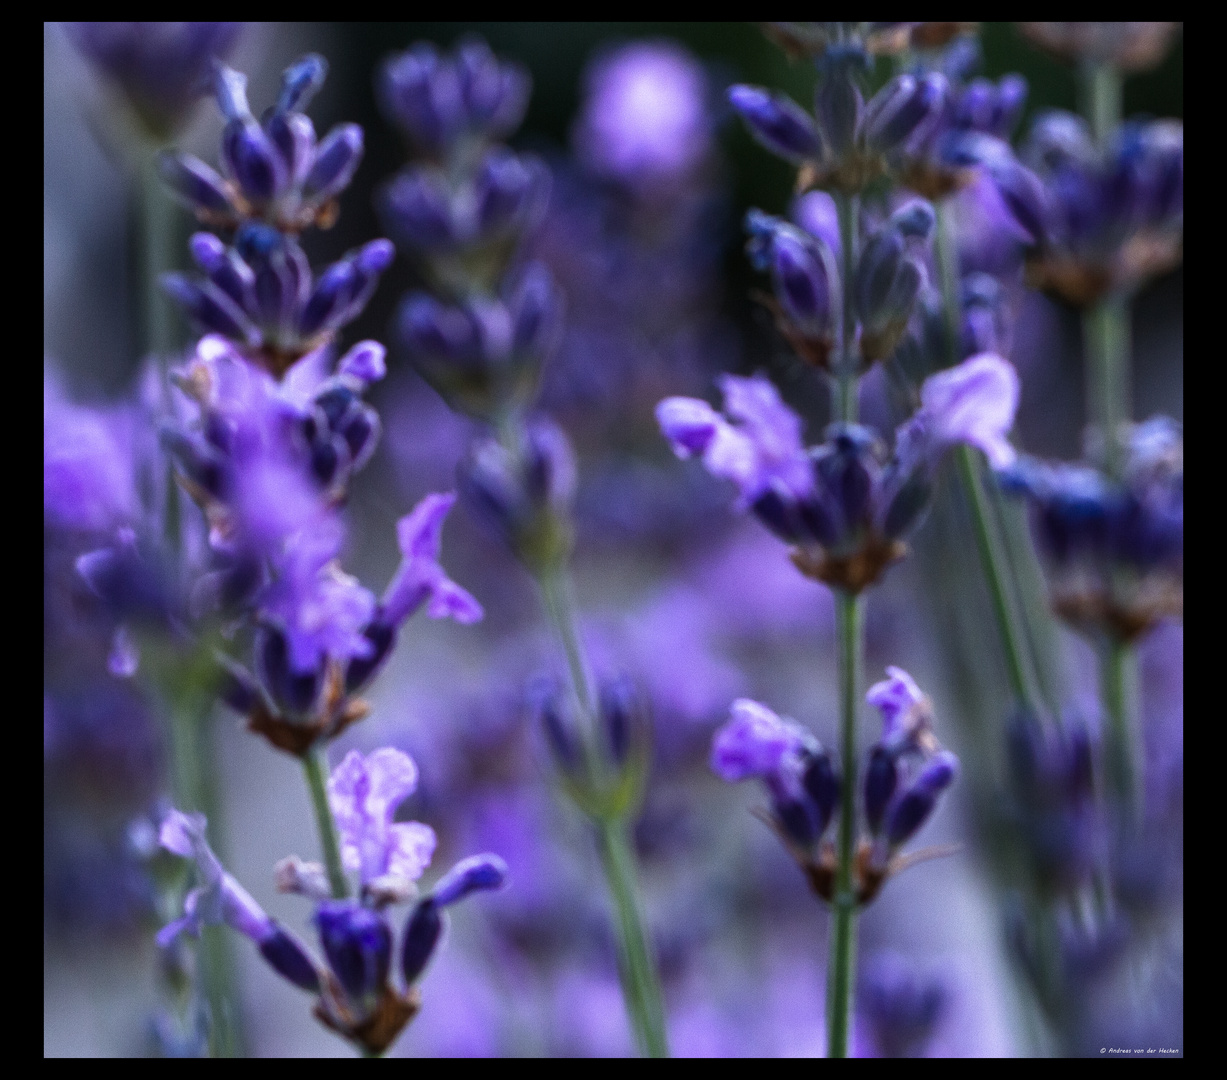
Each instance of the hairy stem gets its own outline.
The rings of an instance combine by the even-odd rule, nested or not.
[[[844,776],[842,784],[837,856],[837,870],[832,916],[828,974],[828,1057],[847,1057],[855,967],[856,935],[856,900],[853,870],[856,840],[856,783],[857,739],[856,727],[864,616],[863,602],[856,596],[840,592],[836,594],[840,733],[840,758]]]
[[[333,897],[337,899],[344,899],[348,894],[348,884],[342,864],[338,836],[328,797],[327,789],[329,772],[325,749],[317,744],[311,748],[303,758],[303,766],[317,824],[323,856]]]

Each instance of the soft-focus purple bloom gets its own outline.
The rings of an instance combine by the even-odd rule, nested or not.
[[[704,402],[686,398],[668,398],[658,404],[656,412],[659,424],[680,458],[702,453],[705,466],[713,475],[730,480],[739,488],[741,506],[749,506],[763,491],[777,482],[799,498],[813,486],[810,466],[801,442],[801,420],[782,401],[771,382],[761,375],[750,378],[726,375],[719,380],[725,396],[725,409],[731,423]]]
[[[717,733],[712,745],[711,768],[724,780],[734,783],[752,777],[765,777],[777,771],[786,756],[802,748],[805,740],[802,732],[793,724],[782,719],[765,706],[749,699],[739,699],[732,704],[729,720]]]
[[[890,953],[881,953],[866,962],[860,979],[857,997],[857,1010],[876,1055],[892,1058],[922,1056],[936,1029],[949,1007],[949,989],[943,980],[921,976],[902,958]]]
[[[934,448],[938,449],[958,443],[965,443],[983,451],[993,468],[1002,468],[1012,463],[1017,455],[1006,437],[1013,425],[1019,399],[1020,387],[1017,374],[1010,363],[994,353],[974,356],[952,368],[935,374],[926,379],[921,389],[921,409],[917,416],[925,425]]]
[[[166,948],[184,931],[198,937],[203,926],[224,923],[260,944],[275,932],[275,923],[237,881],[224,869],[205,838],[206,820],[201,814],[188,815],[172,809],[160,825],[159,840],[161,846],[172,853],[196,861],[199,883],[186,897],[184,916],[164,927],[158,934],[158,944]]]
[[[879,709],[882,716],[883,729],[880,743],[892,753],[923,747],[926,735],[931,740],[932,707],[930,702],[907,672],[897,667],[887,667],[888,679],[873,685],[866,694],[867,703]]]
[[[279,627],[286,639],[289,650],[288,658],[291,669],[301,675],[317,671],[326,658],[342,661],[369,656],[373,647],[363,633],[375,613],[375,597],[354,578],[342,572],[334,561],[342,546],[344,535],[340,522],[336,520],[330,528],[324,523],[315,531],[297,533],[288,544],[279,566],[280,573],[261,600],[262,615]]]
[[[823,241],[837,260],[841,257],[842,245],[836,206],[833,198],[829,193],[822,191],[810,191],[795,200],[791,215],[795,223],[811,235]]]
[[[72,42],[103,75],[118,86],[143,119],[161,134],[181,123],[197,100],[209,92],[213,64],[232,50],[244,24],[231,22],[81,22],[64,24]]]
[[[665,42],[639,42],[622,48],[598,60],[587,74],[587,98],[574,134],[578,154],[586,166],[596,174],[642,190],[683,181],[711,154],[711,135],[706,80],[702,68],[690,54],[676,44]]]
[[[443,523],[457,496],[449,493],[429,495],[408,515],[399,520],[397,527],[398,542],[402,555],[402,564],[385,592],[381,602],[383,620],[392,625],[399,625],[425,602],[430,618],[452,618],[464,625],[479,621],[484,613],[480,604],[465,590],[450,579],[438,561]]]
[[[133,522],[141,507],[136,488],[137,463],[133,449],[131,418],[119,410],[103,410],[74,405],[63,399],[59,386],[49,375],[44,380],[44,520],[61,528],[102,533]]]
[[[381,748],[364,757],[357,751],[351,751],[332,774],[329,783],[329,798],[340,836],[342,857],[347,869],[357,872],[364,887],[406,889],[420,877],[430,862],[436,843],[434,830],[418,822],[394,822],[396,808],[417,788],[418,770],[408,754],[392,748]]]

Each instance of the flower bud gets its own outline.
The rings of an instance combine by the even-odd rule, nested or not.
[[[273,931],[259,943],[259,950],[265,959],[276,972],[300,988],[312,992],[318,992],[320,987],[319,975],[315,963],[298,940],[272,919]]]
[[[379,914],[352,901],[327,901],[320,904],[315,917],[322,947],[330,967],[351,1001],[360,1006],[379,994],[387,984],[392,951],[392,933],[385,919]]]
[[[319,202],[324,202],[336,196],[349,184],[361,161],[364,149],[364,139],[362,130],[357,124],[345,124],[333,129],[315,151],[311,165],[304,181],[304,194]]]
[[[880,832],[885,813],[898,785],[899,769],[895,756],[881,745],[876,745],[871,751],[865,775],[863,792],[866,820],[871,833],[876,836]]]
[[[728,90],[729,101],[748,126],[753,137],[773,153],[798,163],[808,159],[820,157],[822,153],[822,144],[813,120],[802,108],[785,95],[773,93],[762,88],[736,84]]]
[[[406,986],[412,986],[424,971],[442,936],[444,928],[444,917],[435,901],[428,897],[415,907],[406,925],[402,948],[402,971]]]
[[[931,758],[909,789],[891,806],[886,825],[886,838],[891,847],[901,846],[919,830],[931,815],[942,792],[953,782],[958,770],[958,759],[948,751],[940,751]]]

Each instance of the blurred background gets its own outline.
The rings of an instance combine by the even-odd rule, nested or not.
[[[784,214],[792,198],[793,170],[752,143],[723,102],[733,81],[779,87],[806,101],[814,78],[804,62],[791,63],[752,24],[249,24],[230,62],[248,74],[255,112],[274,99],[282,69],[305,51],[324,54],[331,74],[311,110],[318,131],[351,120],[366,129],[366,154],[335,228],[306,237],[305,248],[317,267],[381,233],[374,195],[407,158],[376,106],[372,77],[385,56],[423,39],[447,46],[472,33],[532,72],[533,100],[513,146],[541,154],[554,173],[551,207],[531,243],[567,291],[567,331],[546,375],[544,400],[581,452],[577,573],[585,636],[603,673],[630,675],[652,704],[656,761],[636,837],[677,1055],[799,1055],[821,1053],[827,917],[772,834],[748,812],[762,796],[722,784],[706,768],[711,735],[735,697],[753,696],[834,742],[834,657],[831,595],[794,572],[777,541],[732,513],[722,485],[672,458],[651,411],[668,394],[708,395],[716,373],[767,371],[817,439],[826,421],[826,390],[796,365],[752,291],[760,286],[744,255],[741,222],[749,206]],[[397,745],[415,756],[423,779],[403,813],[439,833],[438,867],[475,850],[499,851],[512,867],[512,888],[462,911],[425,984],[426,1005],[393,1053],[613,1055],[632,1051],[594,853],[585,829],[549,791],[547,758],[526,706],[525,685],[556,663],[527,575],[471,517],[456,513],[445,531],[443,564],[487,609],[479,627],[415,621],[373,694],[374,713],[331,750]],[[106,647],[62,636],[54,565],[45,569],[44,1052],[52,1056],[161,1053],[153,894],[130,828],[166,787],[160,727],[132,685],[105,677]],[[898,877],[864,916],[858,1048],[866,1054],[1015,1055],[1047,1047],[1008,947],[1009,907],[995,881],[991,795],[962,783],[925,834],[926,844],[959,843],[959,853]],[[134,263],[135,206],[128,159],[94,76],[56,24],[44,26],[44,362],[74,400],[101,405],[129,392],[142,360]],[[892,663],[907,668],[934,699],[942,741],[973,757],[1000,726],[1008,698],[965,542],[935,529],[872,597],[868,631],[868,678]],[[383,419],[383,444],[352,490],[350,570],[378,589],[396,566],[394,523],[427,491],[448,490],[475,428],[451,412],[397,353],[387,331],[396,303],[417,280],[402,257],[344,343],[372,337],[390,344],[389,377],[371,396]],[[315,831],[298,767],[220,711],[213,724],[224,806],[213,826],[229,868],[271,913],[302,931],[303,902],[274,892],[271,865],[289,853],[315,857]],[[1077,457],[1085,412],[1078,314],[1019,286],[1011,356],[1024,382],[1016,444],[1037,455]],[[1168,889],[1151,952],[1093,983],[1084,1037],[1126,1046],[1144,1019],[1162,1045],[1182,1046],[1180,892]],[[1179,268],[1147,286],[1135,303],[1134,416],[1183,415],[1183,276]],[[235,941],[245,1047],[258,1055],[347,1055],[350,1051],[309,1017],[305,998]],[[1174,805],[1182,803],[1182,628],[1170,625],[1149,638],[1142,657],[1144,722]],[[1031,85],[1027,111],[1076,107],[1072,72],[1029,45],[1010,24],[982,24],[983,72],[1021,72]],[[1126,81],[1125,114],[1182,118],[1182,40],[1160,67]],[[1096,722],[1091,652],[1079,639],[1058,630],[1066,700]],[[179,144],[213,162],[221,120],[207,100]],[[886,429],[894,424],[885,387],[868,380],[865,414]],[[180,214],[183,267],[190,222]]]

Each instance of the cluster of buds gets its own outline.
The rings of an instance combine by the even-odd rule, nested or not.
[[[933,732],[931,704],[905,671],[890,667],[887,680],[870,688],[866,700],[881,710],[884,732],[870,750],[860,785],[863,824],[853,866],[855,898],[863,906],[873,900],[889,877],[917,860],[917,856],[902,856],[901,849],[930,818],[940,797],[956,776],[958,763],[954,755],[942,749]],[[743,698],[733,703],[730,721],[716,734],[712,751],[712,769],[730,783],[757,777],[763,781],[772,799],[768,820],[805,873],[814,891],[828,903],[835,897],[837,856],[834,842],[828,835],[839,808],[842,784],[856,780],[841,775],[829,752],[809,732],[757,702]]]
[[[837,269],[837,238],[821,228],[828,217],[814,201],[828,198],[818,192],[806,197],[800,217],[811,228],[804,228],[752,209],[747,216],[748,253],[754,268],[771,274],[774,297],[768,301],[775,313],[778,327],[800,357],[820,369],[830,369],[841,315],[844,284]],[[860,357],[861,369],[890,356],[903,335],[925,280],[923,250],[933,231],[934,215],[929,204],[916,200],[898,209],[866,240],[857,260],[850,285],[857,324],[854,354]]]
[[[594,717],[584,717],[584,707],[564,692],[553,680],[541,679],[529,689],[530,707],[541,729],[562,786],[572,800],[594,820],[610,820],[628,817],[639,805],[643,794],[650,750],[650,722],[647,703],[629,678],[621,676],[599,681]]]
[[[356,124],[340,124],[318,143],[312,122],[302,110],[323,84],[328,68],[323,58],[313,54],[302,58],[285,71],[278,100],[259,121],[252,113],[246,95],[247,76],[220,64],[216,74],[216,100],[226,120],[221,142],[220,173],[199,159],[186,154],[166,153],[160,160],[161,173],[171,191],[207,226],[231,230],[250,219],[264,221],[283,232],[296,233],[310,226],[328,228],[338,216],[337,197],[350,182],[363,156],[363,130]]]
[[[1015,460],[1007,437],[1018,401],[1018,378],[1006,360],[986,353],[928,378],[921,390],[921,409],[896,432],[894,452],[888,457],[872,430],[860,425],[834,424],[825,443],[808,449],[801,444],[801,422],[765,378],[722,377],[726,416],[699,399],[667,398],[656,408],[660,425],[679,457],[701,456],[710,474],[733,481],[739,491],[741,508],[750,510],[792,549],[792,560],[805,574],[854,595],[878,580],[886,567],[906,554],[904,539],[918,524],[929,499],[935,471],[947,447],[962,442],[978,447],[999,467]]]
[[[225,924],[253,941],[268,964],[287,981],[317,997],[313,1012],[320,1021],[374,1055],[384,1052],[421,1007],[420,980],[445,930],[445,909],[475,892],[501,889],[507,882],[507,867],[497,856],[486,854],[464,859],[443,876],[429,893],[421,897],[416,883],[429,865],[436,845],[434,831],[422,823],[394,821],[396,809],[417,787],[417,768],[411,757],[386,747],[365,757],[352,751],[333,774],[327,794],[338,826],[344,869],[357,876],[358,899],[345,898],[349,883],[330,883],[322,865],[288,857],[274,868],[278,890],[302,895],[316,902],[314,921],[324,959],[320,960],[298,936],[269,915],[216,858],[206,839],[204,817],[172,810],[161,822],[159,840],[166,851],[195,861],[198,884],[185,898],[184,915],[166,926],[158,935],[159,945],[168,949],[183,932],[198,936],[203,925]],[[388,910],[392,905],[414,901],[397,949]],[[394,955],[399,957],[400,983],[392,977]]]
[[[1022,153],[1026,166],[992,147],[984,160],[1028,246],[1027,267],[1030,282],[1076,306],[1088,307],[1112,291],[1131,291],[1179,263],[1182,255],[1183,205],[1183,125],[1176,121],[1139,121],[1122,124],[1107,147],[1097,147],[1084,120],[1055,110],[1038,117]]]
[[[753,86],[737,85],[729,90],[729,99],[758,143],[801,168],[800,184],[803,188],[816,187],[855,194],[885,174],[898,171],[909,144],[921,142],[940,121],[948,94],[948,80],[939,73],[897,75],[866,103],[860,84],[872,62],[861,44],[829,44],[817,61],[820,72],[813,115],[784,94]]]
[[[320,739],[330,739],[369,712],[369,706],[358,696],[390,655],[402,624],[423,606],[431,618],[451,618],[463,624],[480,620],[483,609],[471,595],[447,576],[438,559],[442,526],[456,496],[435,494],[428,496],[396,526],[403,561],[379,601],[355,579],[339,570],[339,531],[321,526],[313,536],[295,535],[285,547],[279,576],[258,595],[257,627],[253,648],[256,674],[230,660],[224,696],[233,709],[247,716],[249,727],[286,752],[302,756]]]
[[[162,284],[200,332],[217,334],[231,341],[249,361],[279,377],[304,356],[330,344],[337,331],[360,315],[395,253],[387,240],[371,241],[329,267],[315,281],[305,254],[295,239],[259,222],[242,225],[230,247],[209,232],[193,235],[189,250],[205,277],[199,279],[176,273],[165,275]]]
[[[1114,471],[1101,464],[1051,464],[1024,458],[1001,474],[1007,490],[1025,497],[1031,509],[1035,536],[1046,566],[1053,609],[1078,629],[1106,633],[1122,641],[1135,641],[1162,619],[1183,614],[1183,441],[1180,426],[1166,417],[1157,417],[1132,427],[1125,442],[1123,463]]]

